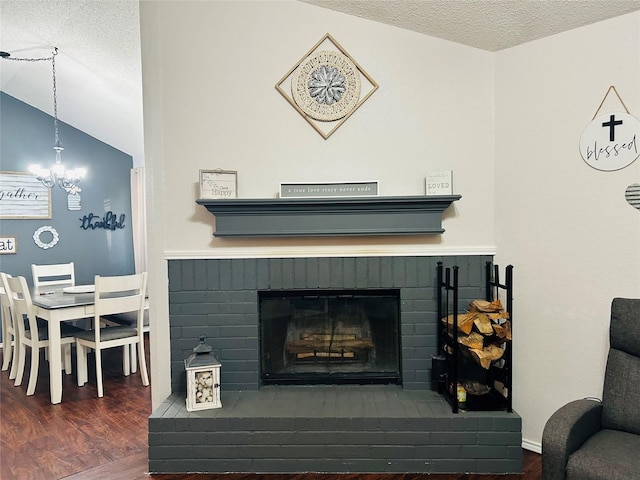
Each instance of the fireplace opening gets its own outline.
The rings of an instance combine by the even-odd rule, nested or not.
[[[368,289],[364,290],[311,290],[259,291],[261,377],[263,384],[342,384],[401,383],[400,358],[400,311],[399,290]]]

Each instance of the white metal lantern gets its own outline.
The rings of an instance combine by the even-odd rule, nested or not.
[[[187,411],[193,411],[218,408],[222,407],[220,399],[220,371],[221,365],[211,352],[213,348],[205,343],[206,337],[201,335],[199,344],[193,349],[193,353],[184,361],[187,378],[187,390],[186,407]]]

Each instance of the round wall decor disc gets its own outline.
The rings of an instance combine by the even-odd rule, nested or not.
[[[580,141],[580,151],[585,162],[595,169],[606,171],[612,171],[622,169],[634,162],[640,155],[638,140],[640,136],[640,121],[628,113],[622,112],[614,112],[597,116],[587,126],[582,133]]]
[[[311,54],[301,63],[293,74],[291,82],[292,96],[295,103],[303,112],[315,120],[324,121],[334,121],[343,118],[356,108],[360,97],[361,82],[359,72],[355,64],[345,55],[337,51],[320,51]]]

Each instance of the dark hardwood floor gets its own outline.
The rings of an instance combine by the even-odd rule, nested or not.
[[[466,474],[444,475],[410,474],[273,474],[269,475],[247,474],[192,474],[150,475],[147,471],[147,418],[151,411],[151,389],[142,385],[139,373],[126,377],[121,374],[121,348],[103,352],[104,384],[104,398],[98,399],[96,389],[92,355],[89,359],[89,383],[83,387],[77,387],[74,374],[64,377],[62,404],[52,405],[49,399],[48,364],[42,359],[35,395],[27,397],[28,361],[22,386],[16,387],[8,378],[8,371],[0,373],[0,478],[7,480],[101,479],[136,480],[146,479],[161,480],[256,480],[262,478],[273,480],[463,480],[538,480],[542,477],[540,455],[524,450],[524,473],[515,475],[476,475]]]

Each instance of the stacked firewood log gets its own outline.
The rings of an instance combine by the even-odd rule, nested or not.
[[[511,341],[511,327],[509,319],[509,313],[504,310],[499,299],[490,302],[478,299],[470,301],[468,312],[457,315],[458,329],[458,342],[463,348],[463,353],[466,353],[485,369],[489,369],[492,361],[499,360],[503,356],[506,342]],[[450,315],[440,320],[450,326],[449,336],[453,337],[454,316]]]

